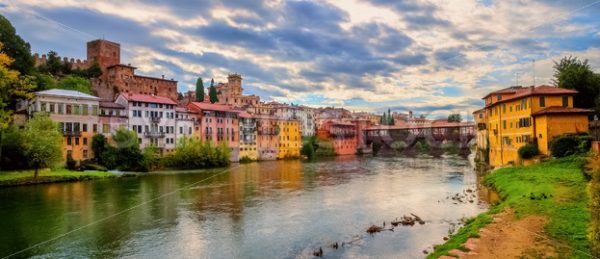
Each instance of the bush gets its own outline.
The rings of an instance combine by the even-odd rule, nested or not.
[[[550,147],[552,156],[559,158],[579,153],[583,153],[588,152],[591,146],[592,138],[588,135],[565,135],[556,138],[552,141]]]
[[[250,163],[256,161],[247,156],[244,156],[239,159],[239,163]]]
[[[313,159],[315,155],[315,152],[313,144],[315,144],[311,141],[309,141],[302,144],[301,154],[305,156],[309,159]]]
[[[180,169],[196,169],[227,166],[230,162],[230,149],[225,142],[218,146],[214,146],[209,142],[203,142],[190,137],[181,137],[178,142],[174,153],[165,158],[165,163],[168,167]]]
[[[520,158],[525,159],[529,159],[535,156],[539,153],[538,147],[532,144],[526,144],[518,149],[518,153]]]

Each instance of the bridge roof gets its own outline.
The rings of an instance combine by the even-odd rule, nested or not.
[[[454,122],[440,121],[436,121],[432,123],[415,125],[415,124],[392,125],[391,126],[385,125],[378,125],[366,128],[366,130],[381,130],[390,129],[394,130],[409,129],[436,128],[452,128],[469,127],[473,127],[475,126],[474,122]]]

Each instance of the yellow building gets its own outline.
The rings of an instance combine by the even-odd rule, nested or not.
[[[239,159],[248,158],[254,160],[258,160],[259,158],[257,144],[257,119],[251,115],[244,111],[238,115],[239,119],[240,132],[240,136],[239,140],[240,144],[240,150]]]
[[[279,139],[279,143],[277,157],[279,159],[292,158],[296,158],[300,156],[301,140],[301,134],[299,122],[294,120],[278,120],[279,133],[278,135]]]
[[[486,104],[482,117],[487,118],[486,128],[488,133],[489,156],[490,166],[499,166],[511,163],[521,163],[518,153],[519,148],[528,143],[536,144],[541,155],[549,155],[549,147],[551,140],[559,135],[584,133],[588,132],[588,116],[589,110],[573,108],[573,97],[577,92],[573,90],[549,86],[527,87],[516,86],[504,89],[488,94],[483,98]],[[477,114],[481,114],[480,110]]]

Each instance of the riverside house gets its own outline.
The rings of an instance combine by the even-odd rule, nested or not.
[[[175,111],[177,103],[169,98],[161,96],[121,93],[117,98],[115,102],[125,107],[129,118],[128,128],[137,133],[141,149],[152,145],[156,146],[161,154],[165,152],[171,152],[175,147]]]
[[[279,134],[279,148],[277,154],[277,159],[298,158],[300,155],[301,141],[301,136],[300,125],[297,120],[278,120]]]
[[[245,157],[254,160],[258,160],[259,157],[257,145],[257,119],[248,113],[244,111],[244,112],[239,113],[239,131],[240,135],[239,139],[240,145],[240,158]]]
[[[99,112],[99,98],[91,95],[76,91],[57,89],[51,89],[35,92],[33,99],[27,102],[27,111],[30,116],[38,112],[43,112],[48,114],[52,120],[59,123],[61,131],[64,137],[63,154],[64,160],[70,154],[74,160],[79,161],[93,157],[91,146],[91,139],[94,134],[98,132]]]
[[[328,139],[332,141],[334,149],[336,155],[349,155],[357,153],[358,143],[357,125],[353,123],[328,121],[321,124],[321,126],[318,130],[318,137],[321,139]]]
[[[578,92],[574,90],[548,86],[528,87],[514,86],[490,93],[484,97],[485,103],[484,113],[487,117],[487,127],[489,146],[489,158],[491,166],[499,166],[511,163],[521,163],[517,150],[524,145],[530,143],[538,147],[540,154],[548,155],[550,142],[557,136],[568,134],[586,133],[588,129],[588,109],[573,108],[573,96]],[[479,116],[483,111],[477,111],[475,115]]]
[[[198,113],[197,118],[200,130],[195,134],[198,136],[204,141],[210,141],[212,144],[217,145],[224,143],[231,149],[231,161],[235,162],[239,161],[239,124],[238,115],[239,111],[233,110],[231,106],[222,104],[215,104],[204,102],[192,102],[187,105],[188,109]]]

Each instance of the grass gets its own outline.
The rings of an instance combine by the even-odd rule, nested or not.
[[[556,246],[559,257],[570,258],[587,258],[590,250],[590,242],[586,236],[588,225],[590,221],[590,214],[587,208],[588,198],[586,191],[587,182],[582,169],[586,161],[584,157],[574,156],[549,161],[523,167],[509,167],[496,170],[485,178],[485,184],[494,187],[502,198],[501,202],[489,211],[480,215],[469,222],[456,234],[451,237],[446,243],[437,248],[428,258],[436,258],[453,249],[464,249],[463,244],[470,237],[477,235],[479,229],[489,223],[493,215],[501,211],[506,207],[511,207],[514,211],[517,218],[533,214],[547,217],[550,221],[545,227],[545,231],[550,238],[561,244]]]
[[[37,178],[34,178],[34,170],[10,171],[0,172],[0,186],[10,186],[57,182],[77,181],[115,177],[115,175],[109,172],[95,171],[74,171],[63,168],[58,168],[56,169],[40,169]]]

